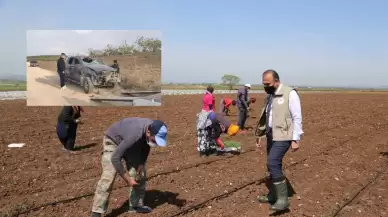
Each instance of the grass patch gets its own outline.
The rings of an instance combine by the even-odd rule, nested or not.
[[[0,84],[0,91],[26,91],[27,89],[26,85],[4,85]]]
[[[26,91],[26,81],[12,80],[0,80],[0,91]]]
[[[225,147],[226,148],[241,148],[241,143],[236,141],[225,141],[223,142]]]
[[[59,57],[59,55],[42,55],[38,56],[27,56],[27,61],[35,60],[38,61],[57,61]]]

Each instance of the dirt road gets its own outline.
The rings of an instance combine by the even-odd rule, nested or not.
[[[97,102],[90,100],[90,96],[97,95],[95,94],[85,94],[82,89],[82,88],[73,84],[66,84],[67,89],[63,90],[60,89],[60,83],[58,74],[52,72],[38,67],[29,67],[29,63],[27,61],[27,106],[60,106],[69,105],[92,106],[117,106],[115,105],[124,106],[157,106],[161,104],[160,100],[157,102],[145,99],[139,99],[132,102]]]

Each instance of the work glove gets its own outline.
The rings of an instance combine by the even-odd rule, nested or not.
[[[126,173],[123,177],[123,178],[127,184],[127,185],[131,187],[137,185],[138,185],[138,184],[134,178],[130,176],[129,177],[129,173]]]
[[[217,137],[216,142],[221,149],[222,151],[224,148],[224,144],[220,138],[218,138]]]

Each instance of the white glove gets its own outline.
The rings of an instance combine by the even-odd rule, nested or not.
[[[81,121],[80,119],[76,119],[75,122],[76,123],[82,122]]]

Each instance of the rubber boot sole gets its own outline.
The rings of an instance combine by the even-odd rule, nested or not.
[[[128,213],[151,213],[152,211],[152,209],[150,207],[146,206],[142,207],[135,207],[129,208]]]

